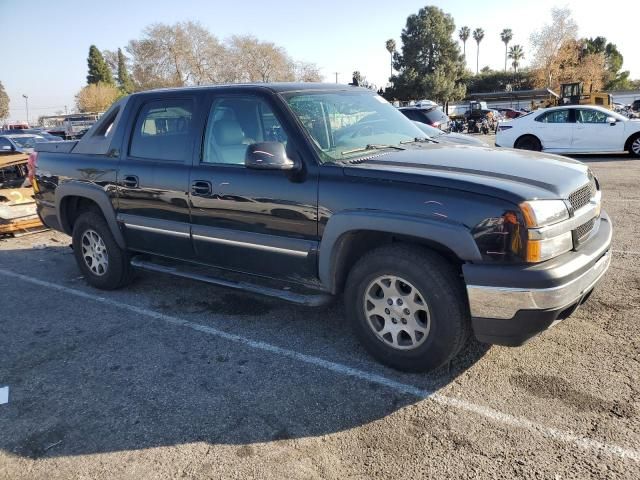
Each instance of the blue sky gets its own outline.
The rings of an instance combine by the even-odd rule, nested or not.
[[[293,58],[318,63],[326,81],[335,81],[334,72],[339,72],[339,80],[347,83],[353,70],[359,70],[371,81],[379,85],[386,84],[389,70],[389,57],[384,47],[385,39],[396,38],[397,44],[407,16],[425,5],[438,5],[453,16],[457,26],[482,27],[487,35],[480,47],[480,65],[498,69],[504,66],[504,46],[498,37],[502,28],[513,28],[514,42],[525,46],[525,65],[529,60],[529,37],[532,31],[550,20],[550,9],[554,6],[567,6],[572,9],[581,37],[602,35],[617,44],[625,58],[624,68],[630,70],[633,78],[640,78],[640,54],[638,50],[638,19],[640,15],[640,0],[618,0],[614,11],[606,11],[601,1],[583,0],[527,0],[435,1],[325,0],[321,2],[278,0],[210,1],[188,0],[120,0],[100,1],[0,0],[0,39],[3,45],[0,77],[10,97],[10,120],[26,119],[23,93],[29,96],[30,118],[74,107],[74,95],[85,83],[88,46],[95,43],[99,48],[113,50],[125,46],[130,39],[139,37],[143,27],[154,22],[171,23],[182,20],[198,20],[220,39],[236,34],[251,34],[285,47]],[[467,54],[470,68],[475,69],[475,42],[467,42]]]

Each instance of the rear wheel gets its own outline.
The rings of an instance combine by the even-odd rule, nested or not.
[[[435,369],[451,360],[462,348],[470,330],[468,308],[463,286],[456,271],[444,258],[429,250],[410,246],[384,246],[370,252],[358,261],[349,274],[345,295],[345,300],[349,317],[356,334],[367,350],[382,363],[403,371],[427,371]]]
[[[516,142],[514,146],[517,149],[521,149],[535,151],[541,151],[542,147],[539,139],[532,135],[526,135],[519,138]]]
[[[630,155],[634,157],[640,157],[640,134],[637,134],[629,140],[629,144],[628,150]]]
[[[129,283],[131,278],[132,272],[127,252],[119,247],[112,234],[104,218],[96,212],[90,211],[80,215],[75,222],[73,228],[73,249],[78,266],[88,282],[94,287],[107,290],[119,288]]]

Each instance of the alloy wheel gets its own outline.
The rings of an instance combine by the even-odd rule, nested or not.
[[[108,266],[108,256],[105,243],[99,234],[93,230],[86,230],[83,234],[81,240],[82,256],[86,265],[92,273],[98,276],[102,276],[107,272]]]
[[[364,311],[368,325],[379,339],[392,348],[400,350],[412,350],[423,344],[428,337],[431,325],[429,309],[424,297],[416,287],[406,280],[398,276],[385,275],[375,278],[366,288],[364,298]]]

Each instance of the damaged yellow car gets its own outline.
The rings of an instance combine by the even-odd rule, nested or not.
[[[0,155],[0,236],[27,233],[40,230],[44,228],[36,212],[36,206],[33,197],[33,191],[28,181],[28,157],[23,154],[12,154],[10,155]]]

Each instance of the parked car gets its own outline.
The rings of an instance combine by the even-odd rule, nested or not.
[[[0,151],[9,152],[31,153],[34,150],[36,142],[43,142],[47,141],[45,138],[39,135],[27,134],[10,134],[6,135],[0,135]]]
[[[420,122],[414,122],[415,125],[429,138],[441,143],[456,144],[478,146],[489,147],[490,145],[476,137],[470,135],[459,133],[449,132],[445,132],[439,129]]]
[[[496,139],[496,146],[560,153],[577,153],[628,152],[634,156],[640,156],[640,121],[630,120],[626,117],[603,107],[575,105],[540,109],[519,118],[499,124]]]
[[[608,215],[601,209],[599,184],[588,167],[576,161],[539,153],[489,148],[467,148],[425,141],[423,132],[391,105],[369,89],[330,84],[296,83],[193,87],[135,93],[116,102],[80,141],[40,144],[29,160],[38,211],[46,226],[71,234],[76,261],[87,282],[98,288],[113,289],[128,285],[133,267],[185,277],[310,305],[323,305],[339,294],[346,300],[346,317],[365,347],[383,363],[403,370],[424,371],[445,364],[459,352],[471,331],[483,342],[517,346],[569,315],[586,300],[609,266],[612,229]],[[220,269],[237,272],[231,280]]]
[[[511,108],[499,108],[495,109],[505,118],[510,119],[516,118],[523,115],[524,114],[522,111]]]
[[[435,107],[422,108],[418,107],[402,107],[398,109],[408,118],[413,121],[417,121],[440,129],[446,131],[449,129],[450,118],[439,108]]]

